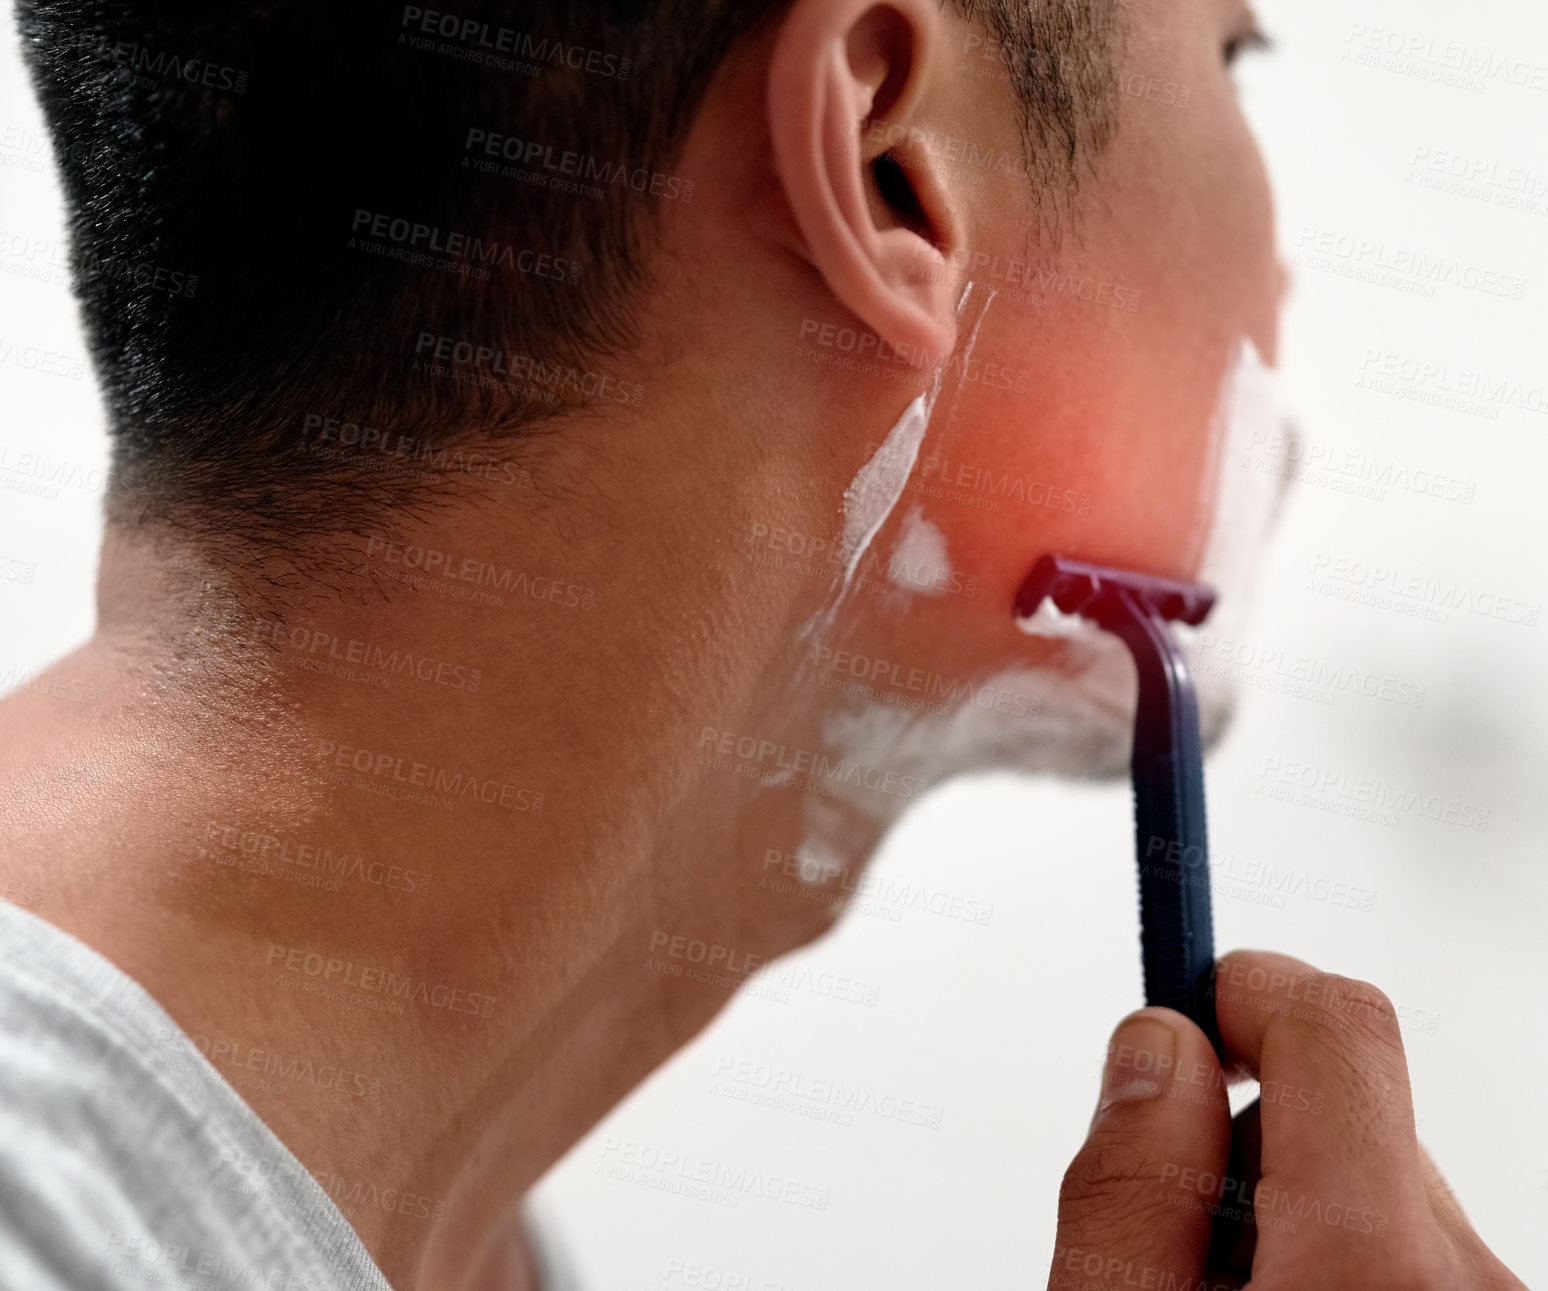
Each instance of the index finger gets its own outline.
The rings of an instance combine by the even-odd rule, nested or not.
[[[1392,1257],[1391,1244],[1375,1241],[1402,1217],[1423,1213],[1425,1201],[1407,1065],[1395,1009],[1383,993],[1368,983],[1318,970],[1291,957],[1264,952],[1235,952],[1218,962],[1214,986],[1217,1019],[1227,1051],[1256,1074],[1261,1084],[1262,1174],[1254,1200],[1260,1254],[1291,1233],[1310,1234],[1347,1248],[1362,1263]]]

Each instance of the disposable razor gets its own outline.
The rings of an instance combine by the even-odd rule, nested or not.
[[[1223,1054],[1215,1013],[1212,986],[1214,958],[1202,756],[1195,687],[1184,656],[1166,623],[1202,624],[1214,605],[1215,592],[1207,587],[1045,555],[1039,559],[1017,595],[1016,616],[1030,617],[1046,599],[1063,612],[1081,616],[1124,641],[1136,665],[1139,683],[1131,763],[1140,900],[1142,956],[1146,1004],[1173,1008],[1193,1020]]]

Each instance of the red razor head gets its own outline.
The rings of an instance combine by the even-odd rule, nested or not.
[[[1214,606],[1215,590],[1201,584],[1184,582],[1047,555],[1040,557],[1018,593],[1014,612],[1018,618],[1031,616],[1047,598],[1062,612],[1076,614],[1099,623],[1107,618],[1120,592],[1128,592],[1129,598],[1163,620],[1197,625],[1203,622]]]

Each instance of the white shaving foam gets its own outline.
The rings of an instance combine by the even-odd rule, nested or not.
[[[931,597],[945,595],[952,572],[945,537],[935,525],[924,519],[922,506],[915,504],[905,516],[889,567],[889,578],[894,585],[906,591]]]
[[[1090,626],[1079,615],[1066,613],[1058,609],[1051,599],[1045,597],[1031,616],[1020,617],[1016,621],[1017,627],[1027,634],[1052,638],[1066,638],[1080,636]]]
[[[851,579],[859,560],[899,500],[914,466],[929,420],[929,409],[925,395],[920,395],[911,402],[875,453],[862,467],[843,495],[844,526],[842,542],[846,559],[845,584]]]
[[[1297,436],[1278,374],[1264,363],[1254,343],[1244,340],[1238,359],[1227,380],[1216,419],[1212,522],[1197,578],[1216,589],[1221,617],[1240,618],[1250,605],[1255,571],[1290,477],[1258,472],[1252,469],[1252,444],[1279,435]]]

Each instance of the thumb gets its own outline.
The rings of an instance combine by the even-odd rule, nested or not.
[[[1225,1076],[1204,1033],[1177,1011],[1148,1007],[1123,1020],[1109,1042],[1098,1109],[1086,1140],[1065,1175],[1061,1189],[1056,1245],[1048,1286],[1051,1291],[1100,1291],[1105,1288],[1200,1286],[1208,1254],[1217,1183],[1225,1172],[1231,1134]]]

